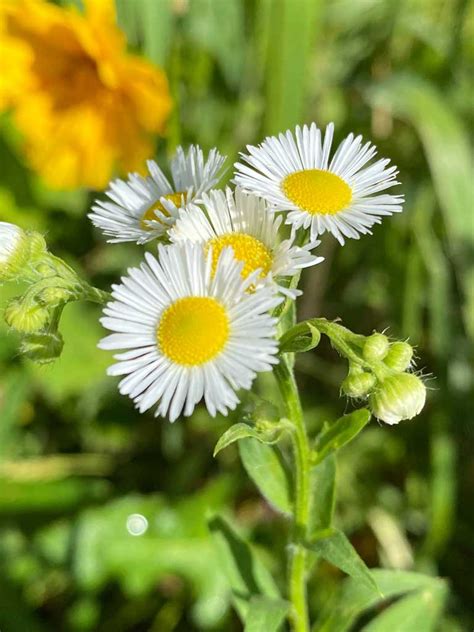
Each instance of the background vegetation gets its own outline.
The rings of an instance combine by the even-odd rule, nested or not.
[[[336,123],[338,140],[351,131],[361,132],[398,165],[407,201],[405,212],[376,228],[373,235],[340,247],[328,236],[321,246],[327,261],[306,275],[300,316],[341,317],[348,326],[365,334],[384,329],[417,345],[420,365],[431,378],[428,404],[421,417],[396,427],[379,427],[375,420],[339,458],[337,521],[369,565],[418,570],[448,578],[450,590],[440,631],[472,630],[474,476],[470,352],[474,324],[473,201],[467,131],[472,123],[473,4],[461,0],[117,0],[119,19],[132,47],[166,68],[176,104],[167,139],[156,146],[161,160],[178,144],[194,142],[229,153],[229,167],[245,144],[303,122]],[[203,411],[173,425],[135,412],[127,398],[119,397],[114,379],[104,376],[109,357],[95,347],[102,334],[96,307],[73,305],[66,308],[62,324],[66,350],[54,365],[39,367],[18,357],[16,337],[0,324],[0,628],[5,632],[38,632],[43,630],[157,632],[242,629],[230,608],[229,594],[205,522],[210,510],[224,511],[261,549],[276,577],[284,577],[285,524],[259,497],[243,471],[233,446],[212,459],[212,450],[229,419],[210,420]],[[23,165],[19,141],[6,116],[1,121],[0,219],[46,232],[50,248],[104,289],[141,256],[141,248],[125,245],[105,246],[85,215],[95,192],[58,193],[46,189]],[[300,356],[298,368],[309,424],[317,425],[350,407],[338,394],[342,365],[325,342],[313,352]],[[330,607],[332,594],[343,576],[322,564],[310,586],[313,612]],[[129,535],[126,518],[137,513],[148,519],[148,530],[140,537]],[[1,302],[18,292],[17,286],[1,288]],[[261,391],[272,398],[272,380],[261,381]]]

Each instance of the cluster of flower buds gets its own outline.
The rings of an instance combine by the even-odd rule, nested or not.
[[[63,308],[69,302],[83,299],[102,302],[105,294],[93,288],[78,277],[74,270],[63,261],[49,252],[43,236],[35,232],[25,231],[13,224],[0,222],[0,283],[8,281],[22,281],[28,286],[23,294],[10,300],[5,308],[4,317],[7,325],[22,335],[21,350],[26,357],[41,363],[50,362],[60,355],[63,345],[62,337],[57,329]]]
[[[354,357],[349,358],[349,372],[342,384],[342,390],[347,396],[355,398],[363,398],[368,397],[369,406],[376,417],[388,424],[396,424],[405,419],[410,419],[419,414],[425,404],[426,394],[426,387],[418,376],[408,371],[412,367],[413,357],[413,347],[406,342],[396,341],[391,343],[385,334],[375,333],[365,339],[359,346],[359,353]]]

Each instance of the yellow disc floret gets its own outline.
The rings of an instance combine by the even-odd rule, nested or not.
[[[272,264],[272,255],[270,250],[258,239],[248,234],[235,232],[224,234],[209,240],[206,245],[206,251],[212,246],[212,274],[214,275],[219,257],[222,250],[226,247],[232,247],[236,259],[245,263],[242,272],[242,277],[245,278],[251,273],[257,269],[261,269],[261,278],[265,277],[270,271]]]
[[[352,189],[343,179],[331,172],[318,169],[308,169],[295,172],[287,176],[282,183],[283,192],[295,205],[311,214],[333,215],[347,208],[352,199]]]
[[[156,216],[155,211],[161,212],[165,217],[170,215],[162,203],[158,200],[151,205],[144,213],[141,220],[141,227],[146,230],[150,230],[152,228],[145,222],[150,221],[160,221],[159,217]],[[177,208],[181,207],[186,200],[186,192],[177,192],[161,196],[173,203]]]
[[[196,366],[204,364],[217,356],[224,348],[229,338],[230,327],[228,315],[223,305],[214,298],[193,296],[179,299],[174,302],[164,311],[157,328],[157,342],[162,353],[175,363],[184,366]]]

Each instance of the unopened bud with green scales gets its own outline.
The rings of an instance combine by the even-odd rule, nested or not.
[[[12,328],[23,333],[29,333],[36,332],[44,328],[50,318],[50,314],[47,308],[34,302],[16,298],[11,300],[5,308],[4,317],[7,324]]]
[[[413,357],[413,349],[411,345],[406,342],[398,341],[391,344],[389,349],[384,359],[384,363],[390,368],[396,371],[402,372],[407,370],[411,365]]]
[[[17,226],[6,222],[0,222],[0,282],[12,280],[16,278],[25,266],[29,258],[30,249],[29,248],[29,242],[27,233]]]
[[[401,421],[411,419],[420,413],[424,406],[426,399],[426,388],[421,379],[417,376],[411,373],[398,373],[400,374],[390,375],[378,383],[377,387],[369,397],[369,405],[374,415],[382,421],[390,425],[397,424]]]
[[[21,344],[20,350],[23,355],[32,360],[40,364],[45,364],[53,361],[60,356],[64,345],[63,338],[59,332],[47,332],[43,333],[36,333],[25,336]]]
[[[372,391],[376,384],[376,378],[373,373],[365,371],[358,365],[351,365],[347,376],[342,383],[341,388],[344,394],[349,397],[358,398],[365,397]]]
[[[362,351],[363,357],[368,363],[384,359],[389,349],[390,344],[388,338],[384,334],[378,333],[374,333],[366,338]]]
[[[44,239],[40,233],[25,231],[16,225],[5,222],[0,222],[0,282],[9,281],[19,279],[24,277],[30,261],[40,259],[46,252],[46,244]]]

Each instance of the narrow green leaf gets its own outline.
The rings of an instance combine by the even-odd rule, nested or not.
[[[295,326],[288,330],[280,339],[280,352],[286,353],[291,352],[305,352],[314,348],[319,344],[321,336],[320,332],[313,324],[308,321],[306,321]]]
[[[252,438],[246,438],[239,441],[239,452],[244,466],[248,474],[260,491],[270,504],[286,515],[291,513],[291,497],[289,476],[281,455],[279,451],[272,446],[264,444]]]
[[[289,610],[289,603],[285,601],[272,599],[265,597],[253,597],[250,601],[249,607],[246,619],[245,632],[277,632],[282,624]]]
[[[249,607],[249,602],[251,598],[258,595],[267,597],[273,600],[280,600],[280,594],[271,575],[249,544],[238,535],[225,519],[217,516],[209,520],[209,527],[214,537],[221,560],[222,568],[227,578],[234,597],[235,606],[242,620],[245,621]]]
[[[370,571],[343,532],[335,529],[326,529],[315,534],[315,539],[310,543],[306,545],[308,549],[316,553],[327,561],[340,569],[379,595],[380,591]]]
[[[362,632],[396,632],[405,632],[409,630],[416,630],[416,632],[433,632],[438,629],[439,620],[444,604],[447,593],[446,584],[442,581],[436,581],[428,588],[405,597],[389,607],[381,613],[367,625],[362,628]]]
[[[335,501],[336,460],[333,453],[315,466],[311,468],[310,477],[310,502],[309,533],[311,538],[316,530],[320,530],[327,529],[331,527]]]
[[[323,460],[330,454],[334,452],[352,440],[363,428],[369,422],[371,415],[370,411],[364,408],[343,416],[321,433],[316,440],[315,453],[315,463],[317,464]]]
[[[308,67],[318,33],[319,19],[322,3],[317,0],[274,0],[271,4],[271,24],[267,65],[268,89],[265,128],[265,132],[271,134],[280,132],[301,122],[303,116],[304,102],[308,77]]]
[[[328,604],[327,611],[322,613],[320,620],[317,624],[318,632],[347,632],[361,614],[382,602],[383,598],[357,579],[347,578],[343,583],[336,603]],[[389,599],[409,592],[430,589],[441,580],[418,573],[395,570],[373,569],[371,573],[384,597]]]
[[[244,438],[251,437],[263,443],[270,445],[278,442],[284,429],[286,424],[282,423],[278,424],[271,424],[268,428],[262,429],[243,423],[237,423],[232,426],[221,436],[216,445],[214,451],[213,456],[215,456],[223,449],[227,447],[231,444]]]
[[[137,15],[144,38],[144,52],[147,57],[156,64],[163,65],[166,60],[172,35],[173,23],[173,17],[172,2],[169,0],[140,0]]]
[[[376,84],[370,91],[369,96],[376,104],[388,106],[396,115],[412,123],[416,129],[423,144],[432,172],[434,185],[445,214],[445,220],[451,240],[474,243],[474,232],[471,219],[472,185],[471,168],[472,160],[467,133],[461,120],[442,94],[436,91],[431,84],[414,75],[403,74],[394,77],[384,83]]]

